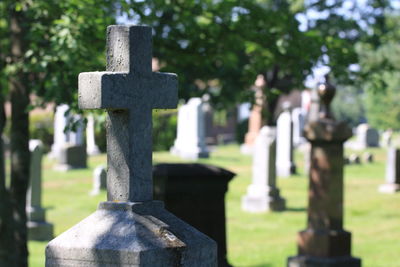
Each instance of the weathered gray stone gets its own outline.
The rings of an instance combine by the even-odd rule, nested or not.
[[[247,194],[242,199],[242,209],[249,212],[279,211],[285,209],[285,200],[280,196],[279,191],[276,185],[276,166],[275,162],[276,148],[276,131],[275,127],[270,127],[264,126],[261,130],[254,144],[252,175],[252,184],[247,189]]]
[[[46,266],[79,266],[92,267],[105,266],[109,267],[136,266],[162,267],[167,266],[216,266],[217,251],[215,243],[205,235],[199,232],[164,209],[162,202],[156,201],[138,203],[126,202],[101,202],[97,211],[49,243],[46,249]],[[213,249],[209,249],[211,242]]]
[[[321,112],[318,120],[309,122],[305,128],[305,136],[311,144],[311,161],[309,183],[307,229],[298,233],[298,255],[293,257],[288,257],[288,267],[315,267],[319,266],[328,267],[361,267],[361,260],[351,256],[351,233],[343,229],[343,216],[344,212],[343,201],[343,143],[352,136],[352,131],[345,123],[336,121],[331,114],[329,106],[335,94],[335,88],[328,83],[326,84],[320,84],[318,90],[321,97]]]
[[[386,183],[382,185],[378,188],[381,193],[395,193],[399,191],[400,191],[400,149],[398,148],[392,147],[388,149],[386,165]]]
[[[107,178],[108,202],[100,203],[98,210],[78,224],[49,243],[46,249],[46,266],[193,266],[217,266],[217,248],[215,242],[179,219],[164,209],[162,203],[153,200],[152,175],[152,108],[175,108],[177,103],[177,78],[175,74],[151,73],[151,28],[144,26],[108,26],[107,31],[107,72],[80,73],[79,78],[79,107],[85,109],[106,109],[108,113],[107,124],[107,155],[108,167]]]
[[[106,168],[103,166],[97,166],[93,172],[93,188],[90,194],[93,195],[97,195],[99,194],[101,190],[103,190],[107,189],[107,183],[106,178],[107,180],[107,175]]]
[[[293,125],[291,111],[290,103],[288,102],[283,105],[284,110],[279,116],[277,121],[277,125],[276,164],[277,176],[284,178],[296,173],[296,167],[293,158]]]
[[[43,146],[40,140],[30,140],[29,144],[30,152],[31,150],[30,181],[29,186],[27,194],[27,203],[26,208],[28,221],[27,224],[28,232],[28,236],[29,240],[36,240],[40,241],[49,240],[53,237],[53,225],[47,222],[45,218],[45,211],[41,205],[41,190],[42,192],[41,174],[42,164],[41,166],[43,151]]]

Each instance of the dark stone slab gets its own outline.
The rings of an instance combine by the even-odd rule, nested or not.
[[[299,255],[301,256],[289,257],[287,267],[357,267],[361,266],[361,261],[360,259],[349,256],[329,258],[322,258]]]
[[[228,189],[228,182],[236,175],[228,170],[209,165],[201,164],[158,164],[153,167],[153,172],[155,199],[164,201],[166,209],[189,224],[216,241],[218,245],[218,267],[231,266],[227,261],[226,255],[227,253],[226,241],[225,194]]]
[[[59,163],[56,167],[57,170],[67,170],[74,169],[87,168],[87,157],[86,150],[85,146],[77,145],[79,146],[73,145],[67,145],[62,148],[61,149],[59,159]]]

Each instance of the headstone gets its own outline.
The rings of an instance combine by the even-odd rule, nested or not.
[[[79,74],[79,106],[83,109],[107,109],[107,159],[108,163],[107,178],[107,202],[101,202],[97,211],[49,243],[46,249],[46,266],[173,266],[217,266],[217,250],[216,243],[206,236],[165,210],[162,202],[153,200],[152,175],[152,108],[175,108],[177,103],[177,75],[153,72],[151,68],[152,56],[152,36],[150,27],[142,26],[108,26],[107,31],[107,71],[83,73]]]
[[[306,117],[301,108],[294,108],[292,111],[293,132],[293,146],[297,147],[306,142],[306,140],[303,135],[303,130],[305,125],[305,121]]]
[[[311,90],[310,97],[311,100],[310,101],[309,112],[307,118],[307,122],[315,121],[319,119],[320,103],[320,99],[318,95],[317,88]]]
[[[360,124],[357,128],[357,141],[359,144],[361,148],[374,147],[379,147],[379,134],[377,130],[372,128],[367,124]]]
[[[97,195],[99,194],[101,190],[103,190],[107,189],[107,182],[106,184],[107,174],[106,169],[103,165],[96,167],[93,172],[93,188],[90,194],[93,195]]]
[[[253,105],[250,115],[248,123],[248,131],[245,136],[244,144],[241,145],[241,153],[249,155],[253,154],[252,153],[253,145],[257,137],[262,126],[262,118],[263,100],[264,96],[261,88],[259,87],[255,87],[255,102]]]
[[[253,153],[252,182],[247,189],[247,194],[242,199],[242,209],[246,211],[251,212],[279,211],[285,209],[285,200],[280,196],[279,191],[276,185],[276,166],[275,162],[276,148],[276,128],[264,126],[261,130],[256,140]]]
[[[100,154],[100,151],[95,141],[95,121],[94,116],[90,114],[90,115],[87,116],[86,137],[86,150],[88,155],[96,155]]]
[[[178,115],[177,136],[174,145],[171,149],[171,153],[179,156],[186,159],[209,158],[209,151],[206,145],[205,138],[205,120],[203,108],[203,104],[201,98],[191,98],[186,104],[180,107],[178,111]]]
[[[55,166],[55,170],[62,171],[67,171],[72,169],[76,169],[87,168],[87,155],[85,147],[86,146],[80,145],[65,144],[61,149],[58,161],[58,164]]]
[[[56,111],[54,118],[54,140],[51,151],[51,157],[58,159],[62,149],[67,145],[82,146],[83,144],[83,138],[84,132],[83,125],[80,121],[81,119],[80,115],[75,114],[75,115],[65,113],[69,110],[69,105],[64,104],[57,106]],[[70,121],[78,121],[77,127],[76,127],[75,131],[69,130],[71,129],[66,129],[66,127]]]
[[[387,129],[389,130],[384,131],[381,138],[382,138],[381,142],[381,146],[386,147],[390,147],[390,146],[392,143],[393,130],[391,129]]]
[[[153,171],[155,199],[163,200],[167,210],[171,212],[191,225],[217,242],[218,246],[218,267],[226,267],[230,266],[227,260],[225,202],[225,194],[228,189],[228,182],[236,175],[228,170],[209,165],[201,164],[164,164],[155,164]]]
[[[66,113],[69,109],[68,105],[64,104],[56,107],[56,110],[54,118],[54,141],[51,149],[51,153],[50,153],[53,158],[58,158],[60,152],[62,147],[68,142],[68,136],[65,132],[64,130],[68,123],[68,117]]]
[[[350,164],[359,164],[361,163],[360,156],[356,154],[351,154],[348,159]]]
[[[378,188],[381,193],[395,193],[399,191],[400,191],[400,149],[398,148],[392,147],[388,149],[386,168],[386,183],[382,185]]]
[[[373,154],[372,154],[369,152],[364,152],[362,158],[363,156],[363,161],[367,163],[372,163],[374,161],[374,157]]]
[[[42,168],[42,164],[43,146],[40,140],[30,140],[29,144],[29,148],[31,153],[30,174],[30,179],[29,186],[27,194],[27,220],[28,236],[29,240],[36,240],[41,241],[50,240],[53,236],[53,225],[47,222],[45,218],[45,209],[42,208],[41,203],[42,181],[41,176]]]
[[[296,167],[293,158],[293,126],[291,113],[290,108],[290,103],[286,102],[283,106],[284,110],[279,116],[277,122],[277,142],[276,146],[277,148],[276,157],[276,161],[277,175],[280,177],[288,177],[291,175],[296,173]]]
[[[308,210],[307,229],[299,233],[298,238],[298,255],[293,257],[288,257],[288,267],[313,267],[317,266],[332,267],[361,267],[361,260],[351,256],[351,233],[343,230],[343,215],[344,211],[343,202],[343,142],[352,136],[352,130],[343,122],[339,122],[334,119],[330,113],[329,106],[335,92],[335,88],[329,84],[320,84],[319,89],[323,111],[320,115],[320,119],[311,122],[306,125],[305,132],[305,136],[311,144],[311,166],[309,183],[308,204],[309,202]]]

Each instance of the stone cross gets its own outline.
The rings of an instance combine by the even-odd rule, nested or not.
[[[175,108],[177,104],[177,78],[175,74],[152,72],[152,35],[150,27],[142,26],[118,26],[114,25],[107,28],[107,63],[106,72],[88,72],[79,74],[79,105],[81,109],[106,109],[108,113],[107,122],[107,154],[108,170],[107,175],[108,201],[127,202],[138,202],[149,201],[153,199],[152,180],[152,109],[159,108]]]

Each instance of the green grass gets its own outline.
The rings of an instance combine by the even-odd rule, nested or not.
[[[286,199],[288,209],[284,212],[256,214],[245,213],[241,209],[241,199],[251,181],[251,157],[240,154],[238,146],[230,145],[217,148],[212,154],[210,159],[202,159],[200,162],[216,165],[230,170],[238,174],[231,182],[226,198],[227,212],[228,255],[230,263],[236,267],[258,267],[285,266],[287,257],[296,254],[296,240],[297,232],[305,228],[306,222],[307,186],[308,182],[303,171],[303,157],[301,153],[296,153],[296,160],[299,174],[289,179],[278,179],[281,195]],[[385,159],[386,155],[384,150],[378,149],[369,149],[375,155],[375,162],[370,164],[355,165],[345,166],[345,228],[352,232],[353,255],[362,258],[364,267],[389,267],[400,266],[396,263],[400,245],[399,241],[400,231],[399,215],[400,207],[400,194],[394,195],[387,195],[378,193],[377,188],[384,180]],[[44,161],[44,187],[43,204],[47,209],[47,220],[55,225],[55,235],[60,234],[93,212],[101,201],[106,199],[105,193],[95,197],[90,196],[92,171],[98,164],[105,164],[105,155],[90,158],[88,169],[72,171],[65,173],[52,171],[53,162],[48,160]],[[30,267],[44,266],[44,250],[47,242],[29,242],[30,256]],[[182,160],[165,152],[154,153],[154,162],[181,162]]]

